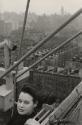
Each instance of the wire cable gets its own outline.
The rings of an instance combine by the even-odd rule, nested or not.
[[[25,28],[27,20],[29,7],[30,1],[31,0],[27,0],[27,3],[25,13],[23,26],[21,38],[19,50],[19,54],[18,57],[19,59],[22,55],[22,50],[21,47],[22,49],[22,44],[24,36]]]

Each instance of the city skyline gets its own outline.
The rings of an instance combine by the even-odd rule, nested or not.
[[[74,13],[75,12],[82,7],[82,0],[75,0],[77,1],[73,0],[68,0],[70,1],[64,0],[44,0],[46,1],[42,0],[31,0],[30,2],[30,6],[29,11],[32,12],[36,13],[37,14],[45,14],[43,13],[48,14],[60,13],[61,11],[61,7],[64,7],[65,11],[70,13]],[[0,11],[3,12],[7,11],[10,12],[15,12],[20,13],[25,11],[27,0],[0,0]]]

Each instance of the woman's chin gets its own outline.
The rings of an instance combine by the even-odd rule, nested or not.
[[[18,114],[23,115],[27,114],[23,111],[21,110],[20,110],[18,110]]]

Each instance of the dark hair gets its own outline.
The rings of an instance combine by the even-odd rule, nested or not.
[[[21,90],[21,92],[27,93],[31,95],[33,98],[33,99],[34,104],[37,100],[38,102],[38,97],[36,93],[37,92],[36,89],[30,86],[24,86]]]

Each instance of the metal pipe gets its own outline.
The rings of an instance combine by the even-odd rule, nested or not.
[[[39,115],[41,115],[44,111],[46,109],[43,108],[40,112],[35,115],[34,119],[36,120],[37,117],[38,119]]]
[[[43,115],[38,121],[40,124],[45,118],[45,116],[46,118],[48,114],[49,116],[50,110],[49,110],[44,114]]]
[[[29,68],[19,75],[15,77],[18,78],[26,72],[28,71],[42,61],[50,55],[57,51],[68,43],[70,42],[77,37],[82,34],[82,31],[80,31],[80,32],[76,34],[69,39],[68,39],[62,43],[57,47],[53,49],[47,54],[39,60],[35,62],[35,63],[30,66],[29,67]]]
[[[82,13],[82,8],[79,10],[73,15],[63,24],[56,30],[43,40],[41,41],[28,52],[20,59],[19,58],[18,62],[8,69],[0,78],[2,78],[8,74],[10,72],[21,63],[24,59],[30,55],[40,47],[49,40],[60,31],[73,20],[77,17]]]

